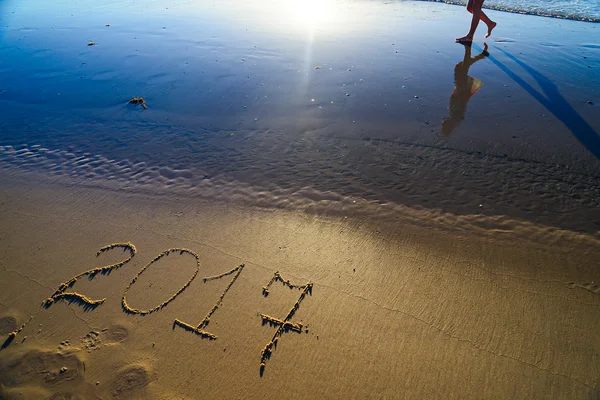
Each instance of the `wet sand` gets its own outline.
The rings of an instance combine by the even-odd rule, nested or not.
[[[0,123],[0,313],[0,398],[596,398],[600,392],[599,287],[600,234],[599,131],[600,44],[593,42],[596,24],[490,12],[501,23],[484,55],[481,39],[470,50],[452,42],[469,21],[461,7],[414,2],[310,3],[311,9],[296,3],[153,3],[98,6],[88,2],[47,4],[33,1],[1,3]],[[127,101],[143,96],[147,109]]]
[[[28,324],[0,356],[5,397],[35,398],[34,394],[74,393],[103,398],[196,398],[199,393],[210,398],[313,397],[592,398],[598,395],[598,309],[600,291],[597,280],[598,241],[587,236],[540,230],[528,240],[511,231],[485,236],[424,226],[409,218],[400,224],[374,226],[349,218],[329,218],[274,210],[241,208],[219,203],[137,195],[76,187],[38,184],[35,189],[22,187],[22,177],[3,187],[0,212],[5,225],[2,235],[2,318],[15,318],[15,325]],[[83,277],[68,290],[105,303],[94,308],[65,297],[46,308],[40,305],[65,282],[81,272],[126,260],[131,254],[119,247],[96,256],[96,251],[110,243],[131,242],[137,251],[130,262],[106,275],[99,274],[90,280]],[[283,322],[302,292],[275,280],[264,296],[264,289],[277,271],[293,285],[313,284],[289,322],[302,325],[300,331],[283,331],[263,370],[261,354],[279,327],[262,321],[261,313]],[[196,262],[190,254],[175,252],[151,264],[125,292],[132,279],[162,251],[172,248],[185,248],[199,255],[199,273],[189,286],[163,308],[144,316],[126,311],[121,304],[124,293],[131,308],[149,311],[171,297],[196,273]],[[201,331],[215,335],[216,341],[173,324],[176,319],[197,327],[215,304],[217,308]],[[212,281],[203,279],[227,272],[243,263],[244,268],[228,290],[233,274]]]

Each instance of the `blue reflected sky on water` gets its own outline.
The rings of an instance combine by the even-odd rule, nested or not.
[[[212,175],[224,175],[253,184],[263,183],[273,163],[294,173],[294,182],[274,183],[301,187],[314,184],[315,171],[326,172],[337,179],[318,181],[319,190],[343,190],[349,178],[380,197],[406,201],[388,174],[415,154],[399,152],[398,146],[414,146],[465,155],[474,154],[553,165],[564,164],[593,176],[599,169],[594,140],[586,140],[567,119],[574,115],[588,125],[587,138],[599,131],[600,44],[594,42],[599,24],[490,12],[500,24],[493,39],[488,41],[490,56],[471,67],[469,74],[484,84],[469,101],[464,119],[450,136],[440,135],[454,87],[454,67],[463,60],[464,48],[452,42],[467,29],[470,16],[463,8],[428,2],[330,1],[278,1],[172,2],[156,1],[108,3],[25,0],[0,2],[0,145],[39,145],[176,168],[197,168]],[[572,107],[572,113],[554,113],[530,88],[541,92],[539,76],[554,84],[553,96]],[[147,111],[126,102],[137,95],[146,98]],[[416,193],[418,202],[427,196],[426,181]],[[337,180],[349,170],[351,176]]]
[[[433,143],[437,137],[422,126],[415,133],[415,124],[427,122],[437,134],[453,84],[453,70],[463,50],[452,42],[452,34],[462,32],[466,18],[462,9],[434,4],[324,1],[255,3],[163,2],[116,3],[99,5],[89,2],[47,4],[39,1],[3,2],[0,101],[5,101],[6,119],[19,126],[46,119],[58,128],[74,118],[153,123],[171,122],[190,129],[284,129],[300,132],[342,123],[389,137],[403,136],[407,139]],[[518,55],[562,89],[565,97],[597,131],[599,124],[585,102],[598,96],[593,88],[600,87],[600,74],[595,73],[600,45],[590,42],[585,30],[596,31],[595,24],[540,19],[536,31],[515,30],[516,18],[498,12],[508,26],[493,45]],[[477,103],[489,98],[485,119],[496,118],[501,125],[504,114],[515,113],[535,100],[524,91],[507,92],[504,88],[516,82],[489,61],[473,67],[486,86]],[[142,114],[123,104],[136,95],[145,97],[151,110]],[[543,30],[562,29],[566,34],[549,41]],[[512,67],[509,58],[495,52],[496,59]],[[482,112],[470,113],[475,127]],[[514,69],[526,79],[528,73]]]
[[[446,107],[448,89],[452,90],[452,69],[463,51],[451,42],[452,34],[462,32],[466,18],[464,11],[453,7],[449,11],[456,19],[444,20],[441,28],[437,28],[441,5],[386,4],[377,2],[273,2],[269,3],[151,2],[95,5],[91,2],[49,4],[36,1],[3,3],[2,99],[23,104],[45,105],[62,113],[93,112],[106,118],[129,118],[129,110],[119,107],[131,96],[145,96],[153,110],[191,118],[211,118],[225,129],[240,127],[272,127],[252,123],[255,119],[301,117],[307,119],[368,119],[370,123],[398,123],[397,114],[424,114],[423,108],[428,107],[432,113],[421,118],[436,121],[441,108]],[[532,51],[526,58],[543,67],[557,83],[583,92],[598,83],[598,74],[573,70],[584,54],[590,54],[588,63],[597,63],[597,49],[582,46],[575,54],[566,48],[570,44],[563,37],[547,44],[543,34],[523,39],[521,30],[504,32],[512,35],[499,44],[518,51]],[[477,66],[494,79],[511,81],[489,63]],[[423,107],[410,108],[409,101],[419,103],[414,96],[423,98],[426,93],[429,97]],[[86,46],[91,40],[96,46]]]

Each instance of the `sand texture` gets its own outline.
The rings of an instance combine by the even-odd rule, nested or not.
[[[495,238],[420,225],[411,220],[376,230],[351,218],[332,218],[137,195],[100,190],[39,185],[24,190],[15,180],[2,191],[0,213],[2,221],[0,321],[3,337],[24,323],[24,329],[0,352],[2,395],[6,398],[37,398],[79,396],[83,398],[198,398],[214,398],[596,398],[600,392],[599,366],[600,291],[597,282],[598,244],[592,238],[563,232],[557,242],[547,242],[555,234],[540,226],[538,239],[526,240],[511,231]],[[106,299],[100,304],[90,304],[80,298],[55,295],[51,306],[41,304],[74,275],[80,278],[67,289],[92,299]],[[112,243],[122,243],[102,252],[97,251]],[[80,276],[81,272],[99,269],[99,273]]]

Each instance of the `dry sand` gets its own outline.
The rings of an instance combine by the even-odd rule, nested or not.
[[[600,251],[596,237],[528,225],[527,236],[518,232],[525,226],[514,220],[513,231],[460,230],[460,222],[444,223],[441,215],[435,223],[420,221],[412,216],[374,225],[351,218],[320,216],[164,196],[150,196],[76,186],[37,183],[32,176],[5,171],[0,200],[1,217],[0,326],[3,336],[25,323],[25,327],[0,354],[0,376],[2,398],[298,398],[597,398],[600,392],[599,292],[597,270]],[[123,266],[90,279],[82,277],[69,290],[105,302],[95,307],[59,298],[46,309],[41,304],[65,282],[84,271],[128,260],[131,248],[115,248],[96,255],[107,244],[128,242],[135,246],[135,255]],[[263,290],[278,271],[292,285],[313,284],[281,332],[261,375],[261,353],[305,291],[274,280],[266,297]],[[164,307],[144,316],[124,310],[121,297],[134,278],[139,275],[126,294],[131,308],[152,309],[176,294],[197,271],[193,253],[198,254],[199,272],[189,285]],[[212,309],[212,316],[201,328],[216,338],[195,334],[173,324],[176,319],[196,328]],[[172,248],[188,248],[191,253],[172,253],[153,262],[142,274],[138,273],[162,251]],[[241,264],[245,265],[232,285],[233,273],[211,281],[202,279],[230,271]],[[262,322],[261,314],[275,318]]]

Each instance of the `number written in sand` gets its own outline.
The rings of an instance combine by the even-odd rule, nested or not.
[[[233,277],[215,304],[200,323],[196,326],[189,324],[178,319],[175,319],[173,327],[177,326],[194,333],[204,338],[207,338],[211,340],[216,340],[217,336],[203,329],[209,324],[211,316],[212,316],[222,303],[226,294],[237,279],[241,273],[244,267],[244,263],[229,271],[215,276],[203,278],[204,284],[208,281],[217,280],[233,274]]]
[[[170,303],[190,285],[199,273],[200,263],[198,254],[191,250],[184,248],[170,248],[160,253],[139,271],[133,278],[124,291],[122,298],[122,307],[124,311],[133,314],[146,315],[160,310]],[[188,281],[170,297],[155,307],[147,309],[139,309],[131,306],[127,300],[127,293],[142,274],[156,262],[172,253],[189,254],[195,259],[195,270]],[[275,272],[273,276],[262,290],[263,296],[268,297],[271,286],[277,281],[291,290],[298,290],[300,294],[297,300],[283,319],[260,313],[263,325],[269,325],[277,328],[271,339],[262,350],[260,360],[260,371],[261,377],[266,365],[277,345],[278,341],[284,333],[292,331],[301,334],[309,331],[300,323],[290,322],[308,293],[312,295],[313,282],[308,282],[302,285],[293,284],[281,276],[279,272]],[[131,243],[116,243],[103,247],[98,251],[97,256],[114,248],[121,248],[130,253],[128,258],[118,263],[86,271],[64,283],[43,303],[48,307],[57,300],[65,298],[81,302],[87,306],[94,307],[103,303],[106,299],[94,300],[76,292],[66,292],[80,277],[87,276],[93,277],[99,273],[107,273],[124,265],[131,260],[136,253],[136,247]],[[177,319],[174,320],[173,327],[178,326],[210,340],[218,339],[215,334],[205,331],[210,322],[212,316],[223,303],[225,297],[242,272],[245,266],[242,264],[232,269],[219,275],[202,278],[204,283],[229,276],[233,276],[217,301],[199,324],[195,326]],[[9,334],[8,344],[23,329],[25,324],[20,329]]]
[[[301,292],[298,299],[287,314],[284,319],[277,318],[261,313],[262,323],[264,325],[268,324],[277,328],[271,340],[266,345],[261,352],[260,373],[262,377],[266,364],[275,348],[279,339],[283,333],[290,331],[301,334],[303,329],[302,323],[292,323],[291,319],[299,308],[300,304],[308,293],[312,295],[313,282],[308,282],[303,285],[294,285],[288,280],[284,280],[280,273],[275,271],[274,275],[264,288],[262,292],[265,297],[269,295],[269,289],[274,282],[279,282],[290,289],[295,289]]]
[[[199,271],[200,262],[198,254],[197,254],[191,250],[184,248],[171,248],[164,251],[158,255],[137,273],[124,291],[122,299],[122,306],[125,311],[134,314],[146,315],[152,313],[161,309],[171,302],[189,286],[196,277]],[[152,308],[144,310],[131,307],[127,301],[126,297],[127,293],[131,287],[137,280],[141,274],[142,274],[153,264],[162,258],[171,254],[172,253],[178,253],[181,255],[185,253],[192,255],[195,260],[195,271],[189,280],[176,292],[170,297],[158,305]]]
[[[80,293],[73,291],[66,291],[70,288],[81,278],[87,276],[92,279],[99,273],[104,274],[108,274],[113,270],[120,268],[130,261],[136,255],[136,248],[132,243],[128,242],[124,243],[114,243],[104,247],[99,250],[96,255],[97,257],[106,252],[112,249],[119,248],[129,252],[129,257],[124,260],[117,263],[89,270],[81,273],[61,284],[57,290],[42,304],[46,307],[50,307],[55,301],[62,299],[82,303],[86,307],[95,307],[101,305],[106,300],[105,298],[97,300],[92,299]]]

